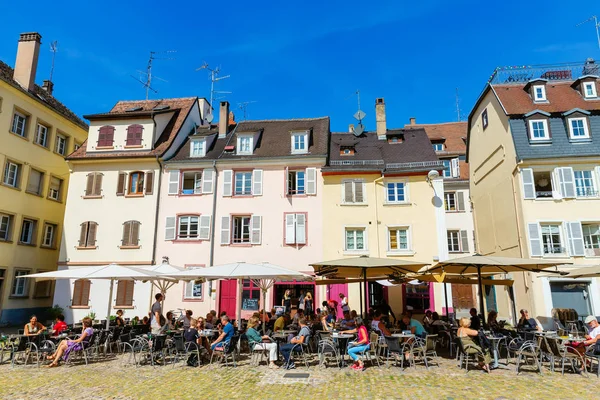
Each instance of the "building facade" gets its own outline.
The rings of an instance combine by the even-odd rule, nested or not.
[[[34,282],[21,276],[33,273],[56,270],[61,239],[64,230],[63,221],[70,177],[69,169],[64,157],[80,147],[87,137],[87,124],[56,99],[53,95],[53,83],[45,80],[42,87],[35,84],[36,73],[41,37],[38,33],[25,33],[20,36],[14,69],[0,61],[0,164],[1,171],[0,194],[0,323],[19,324],[28,320],[31,314],[44,315],[47,308],[52,306],[53,282]]]

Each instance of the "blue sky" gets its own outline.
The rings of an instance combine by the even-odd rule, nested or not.
[[[153,85],[159,92],[150,98],[198,96],[208,98],[210,85],[206,71],[194,71],[205,61],[232,76],[218,84],[218,89],[234,92],[226,96],[239,121],[242,113],[238,108],[239,102],[256,101],[248,106],[249,119],[331,116],[332,131],[346,130],[357,108],[355,91],[360,88],[367,129],[374,129],[374,105],[376,97],[384,97],[387,105],[388,127],[402,127],[412,116],[422,123],[456,121],[455,88],[459,87],[461,110],[466,117],[494,67],[501,65],[526,65],[578,61],[591,57],[600,59],[593,23],[574,26],[600,10],[600,6],[566,7],[563,1],[506,1],[502,2],[456,1],[376,2],[343,1],[261,2],[234,1],[224,2],[147,2],[123,1],[81,2],[60,1],[55,3],[30,1],[27,8],[35,12],[35,18],[5,18],[0,27],[0,59],[14,67],[19,32],[38,31],[43,35],[37,78],[38,84],[49,76],[51,60],[50,41],[59,41],[54,77],[55,96],[80,115],[107,111],[117,100],[145,98],[144,88],[130,76],[145,68],[150,51],[176,50],[173,60],[156,60],[153,73],[169,82],[156,80]]]

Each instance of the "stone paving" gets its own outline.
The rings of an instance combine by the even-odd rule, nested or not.
[[[403,370],[396,366],[368,367],[364,373],[346,369],[318,367],[314,358],[309,370],[297,363],[297,369],[290,371],[268,369],[264,363],[258,367],[250,365],[249,358],[243,355],[236,368],[215,365],[196,368],[186,367],[185,363],[156,367],[146,366],[140,367],[124,366],[120,357],[106,361],[93,362],[89,365],[62,366],[52,369],[37,368],[33,366],[11,368],[8,364],[0,365],[0,399],[52,398],[57,399],[92,398],[103,399],[241,399],[259,398],[264,399],[405,399],[585,399],[594,398],[600,382],[595,375],[586,376],[569,373],[551,372],[546,368],[543,375],[527,370],[517,376],[513,365],[494,371],[489,375],[479,370],[461,371],[454,360],[442,358],[439,367],[431,367],[428,371],[422,366]],[[290,379],[283,376],[288,372],[310,374],[309,379]]]

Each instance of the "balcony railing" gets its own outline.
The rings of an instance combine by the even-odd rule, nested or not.
[[[559,245],[555,245],[547,246],[549,245],[544,245],[543,247],[544,251],[544,255],[562,254],[566,254],[567,252],[566,248]]]
[[[552,198],[553,196],[553,192],[551,191],[536,191],[536,198]]]
[[[333,160],[329,162],[333,166],[381,166],[385,164],[383,160]]]
[[[423,161],[425,162],[420,162],[398,163],[392,163],[386,164],[386,169],[406,169],[429,168],[444,168],[444,165],[442,161]]]
[[[488,81],[488,83],[495,84],[521,84],[526,83],[533,79],[540,78],[550,81],[573,80],[585,75],[597,75],[600,71],[600,64],[596,64],[593,59],[589,59],[585,62],[543,65],[523,66],[511,66],[497,67]]]

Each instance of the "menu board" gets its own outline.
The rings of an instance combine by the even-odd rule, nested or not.
[[[259,299],[254,299],[244,298],[243,300],[242,309],[247,310],[259,310]]]

